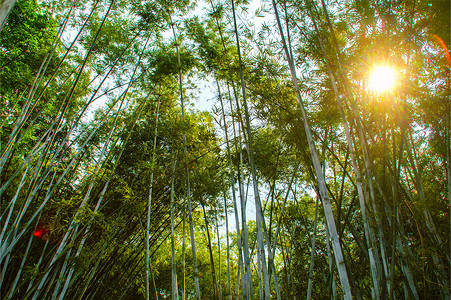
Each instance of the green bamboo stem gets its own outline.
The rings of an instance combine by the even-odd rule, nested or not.
[[[308,275],[308,279],[307,300],[310,300],[312,295],[313,279],[314,264],[316,248],[316,236],[317,228],[318,210],[319,198],[317,197],[315,209],[315,216],[314,223],[313,228],[314,226],[314,231],[312,239],[312,247],[311,254],[309,271]]]
[[[247,282],[244,270],[243,257],[242,253],[249,250],[242,249],[243,246],[242,241],[242,234],[240,230],[239,215],[237,205],[236,195],[235,190],[235,184],[234,171],[232,161],[228,131],[227,121],[225,117],[225,112],[223,100],[220,89],[218,81],[216,81],[217,85],[219,98],[221,106],[221,110],[223,118],[225,139],[226,139],[226,144],[227,158],[229,166],[229,179],[232,197],[235,220],[235,223],[237,238],[239,258],[238,263],[242,275],[242,289],[244,294],[247,295]],[[246,224],[243,221],[243,232]],[[233,111],[232,101],[230,101],[231,108]],[[233,125],[235,124],[233,116],[232,118]],[[235,129],[234,127],[234,134],[236,137]],[[239,172],[238,176],[240,177]]]
[[[156,148],[158,132],[158,126],[160,103],[160,97],[158,97],[158,102],[155,117],[156,118],[155,125],[154,134],[152,155],[151,170],[151,179],[149,193],[148,197],[147,216],[147,225],[145,234],[146,248],[146,299],[150,299],[150,290],[149,286],[150,272],[150,254],[149,241],[150,235],[151,215],[151,211],[153,191],[154,174],[155,170],[156,158]]]
[[[195,244],[194,231],[193,221],[192,214],[192,203],[190,187],[188,166],[186,160],[185,163],[186,181],[188,204],[188,217],[189,219],[191,243],[193,259],[193,267],[195,286],[196,294],[196,298],[199,300],[201,296],[199,282],[197,261]],[[177,38],[175,31],[174,24],[170,15],[169,14],[170,24],[172,29],[177,55],[178,64],[179,82],[179,87],[180,99],[182,111],[182,122],[185,123],[185,110],[183,93],[183,89],[181,67],[181,62],[178,43]],[[186,142],[186,135],[187,134],[183,133],[183,141],[184,153],[185,161],[188,157],[188,154]]]
[[[0,7],[0,34],[6,22],[8,17],[16,2],[16,0],[3,0]]]
[[[218,297],[218,289],[216,279],[216,274],[214,264],[214,260],[213,256],[211,239],[210,235],[209,224],[206,213],[205,206],[202,202],[202,199],[201,201],[201,205],[204,217],[205,226],[207,235],[208,247],[210,259],[210,264],[212,275],[212,279],[214,290],[214,298],[217,299]]]
[[[226,233],[226,241],[227,261],[227,282],[228,300],[232,300],[231,280],[230,263],[230,252],[229,233],[229,229],[228,212],[228,208],[226,194],[225,189],[223,190],[224,210],[225,221]]]
[[[175,190],[174,183],[175,179],[173,174],[171,181],[171,192],[170,196],[171,214],[171,261],[172,269],[171,267],[172,289],[172,299],[177,300],[178,300],[178,294],[177,275],[175,257],[175,248],[174,225],[174,188]],[[176,161],[175,159],[172,168],[172,172],[174,175],[175,171]]]
[[[182,210],[183,210],[182,219],[183,226],[182,233],[182,265],[183,283],[183,287],[181,292],[182,294],[182,300],[185,300],[186,279],[186,271],[185,260],[186,240],[186,228],[185,224],[186,216],[186,205],[183,205]]]
[[[234,0],[232,0],[232,9],[237,49],[238,53],[241,87],[241,93],[244,107],[247,136],[247,142],[249,158],[249,162],[251,167],[251,174],[252,178],[254,195],[256,210],[257,240],[259,259],[261,265],[264,287],[264,293],[265,299],[270,300],[270,287],[269,278],[267,273],[266,258],[264,246],[263,231],[262,227],[263,217],[261,203],[259,194],[258,181],[255,168],[253,153],[253,142],[251,129],[249,112],[247,102],[245,88],[245,84],[243,72],[243,67],[238,30],[236,19],[236,16]],[[271,252],[270,245],[267,251]]]
[[[293,84],[295,89],[296,95],[301,111],[310,151],[311,156],[317,180],[320,194],[326,219],[328,230],[330,234],[334,251],[335,259],[337,266],[341,284],[344,299],[352,299],[350,286],[339,239],[336,228],[332,210],[330,203],[325,180],[321,168],[321,163],[320,163],[317,151],[312,135],[308,119],[300,93],[300,91],[297,80],[295,67],[286,44],[282,28],[275,1],[273,0],[272,2],[284,50],[289,66]]]
[[[216,231],[218,250],[218,294],[220,300],[222,300],[222,288],[221,269],[221,241],[220,237],[219,228],[218,216],[216,216],[215,219]]]
[[[252,253],[250,252],[249,245],[247,225],[247,216],[246,212],[247,202],[247,192],[244,191],[242,174],[243,166],[243,159],[241,134],[240,133],[239,146],[239,157],[238,178],[238,185],[240,197],[240,209],[242,229],[243,252],[244,268],[244,272],[242,272],[242,278],[245,278],[246,284],[242,286],[245,288],[242,294],[245,294],[247,298],[253,300],[253,289],[251,265],[251,259]],[[239,130],[241,133],[241,127],[239,124]],[[261,283],[261,281],[258,282]]]
[[[132,75],[130,82],[126,90],[123,94],[121,103],[108,136],[107,141],[104,146],[101,152],[99,161],[101,161],[105,155],[114,130],[116,127],[117,119],[122,108],[128,91],[132,82],[143,53],[149,39],[148,39],[142,51]],[[53,264],[66,246],[66,242],[69,237],[71,233],[73,241],[75,235],[78,230],[78,225],[74,227],[72,223],[62,241],[49,266]],[[94,184],[94,180],[89,186],[84,198],[80,205],[80,209],[76,214],[75,219],[77,216],[79,211],[81,211],[87,202]],[[33,297],[34,299],[38,296],[47,276],[44,275]],[[62,281],[63,276],[60,276],[57,282],[54,293],[54,298],[59,292],[59,287]],[[64,274],[70,255],[71,249],[66,255],[66,257],[61,274],[62,275]],[[97,164],[95,168],[94,173],[95,174],[99,168],[99,164]],[[69,277],[72,276],[71,271],[69,271],[70,275]]]
[[[247,224],[246,219],[242,220],[242,226],[243,232],[241,235],[240,231],[235,191],[235,183],[229,142],[227,124],[224,112],[224,107],[221,94],[220,92],[218,80],[216,78],[217,87],[219,92],[219,96],[224,123],[227,147],[227,153],[229,162],[230,176],[230,183],[232,192],[233,202],[235,213],[235,223],[238,241],[239,261],[239,270],[237,278],[240,278],[239,273],[241,270],[242,286],[243,293],[245,298],[253,300],[253,294],[248,292],[252,290],[252,280],[249,257],[249,251],[247,235]],[[215,17],[217,27],[223,48],[224,53],[227,54],[228,52],[220,24],[218,18]],[[231,111],[232,111],[232,119],[234,138],[236,139],[235,119],[233,116],[233,107],[229,84],[227,84]],[[241,119],[238,97],[235,88],[232,82],[232,85],[237,107],[236,109]],[[240,181],[240,166],[238,169],[238,177],[242,211],[243,211],[243,199]],[[241,158],[241,144],[238,149]],[[212,9],[214,9],[213,2],[211,2]],[[244,261],[244,271],[243,268],[243,259]],[[238,288],[237,290],[237,297],[238,295]],[[244,244],[241,244],[243,240]],[[230,64],[229,69],[230,71]]]
[[[347,145],[350,153],[351,163],[355,176],[355,180],[362,217],[366,239],[373,285],[372,284],[373,297],[376,299],[380,299],[380,285],[379,281],[380,275],[380,267],[377,254],[377,247],[375,243],[374,234],[370,226],[366,210],[366,203],[369,202],[365,198],[362,186],[362,180],[359,169],[357,164],[356,155],[354,151],[355,147],[351,138],[351,134],[339,93],[329,60],[325,50],[323,41],[320,35],[318,35],[319,43],[328,69],[329,77],[333,87],[334,93],[340,112],[346,136]],[[312,18],[316,29],[318,31],[314,18]]]

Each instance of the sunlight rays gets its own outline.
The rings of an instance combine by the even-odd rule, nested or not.
[[[368,80],[368,89],[373,92],[378,93],[387,92],[393,89],[396,83],[397,75],[395,69],[387,65],[375,65],[370,72]]]

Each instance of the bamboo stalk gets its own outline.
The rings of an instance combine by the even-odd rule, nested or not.
[[[219,94],[219,98],[221,106],[221,110],[223,118],[224,126],[224,131],[226,142],[226,146],[227,156],[229,167],[229,177],[230,187],[232,195],[233,206],[235,218],[235,223],[237,238],[239,258],[238,263],[242,276],[242,290],[245,295],[247,295],[247,289],[246,278],[244,275],[243,252],[247,251],[248,254],[248,248],[242,249],[243,246],[242,241],[243,239],[246,245],[247,236],[242,236],[240,229],[239,216],[237,205],[236,195],[235,190],[235,184],[234,171],[232,161],[229,138],[228,133],[228,128],[227,121],[225,117],[225,112],[223,100],[220,89],[218,81],[216,81]],[[234,135],[236,138],[235,128],[235,124],[233,116],[232,117]],[[233,111],[232,103],[229,90],[229,95],[231,110]],[[238,175],[239,187],[240,185],[240,170],[238,170]],[[243,232],[246,225],[243,221]],[[241,194],[241,187],[240,189],[240,196]],[[239,274],[237,277],[239,278]]]
[[[333,88],[336,100],[337,101],[345,131],[347,144],[349,150],[352,168],[355,175],[355,179],[360,207],[366,239],[373,285],[372,284],[372,289],[375,299],[380,299],[380,287],[379,280],[380,274],[379,265],[377,257],[377,247],[374,241],[374,235],[370,226],[366,210],[366,203],[369,202],[365,198],[362,186],[362,180],[359,169],[357,164],[356,155],[354,151],[355,147],[351,138],[351,134],[340,97],[334,76],[332,72],[331,66],[324,47],[324,44],[320,35],[318,35],[319,42],[327,67],[329,75]],[[311,18],[318,32],[314,18]]]
[[[189,219],[191,243],[193,259],[193,267],[195,286],[196,294],[196,298],[199,300],[201,296],[199,284],[198,270],[196,253],[194,233],[194,229],[192,215],[192,205],[190,187],[188,165],[185,161],[186,182],[188,203],[188,217]],[[170,24],[172,29],[176,50],[177,54],[179,79],[179,85],[180,99],[182,111],[182,122],[185,122],[185,110],[183,92],[182,78],[181,69],[181,63],[178,43],[177,38],[175,31],[174,24],[170,15],[169,14]],[[186,143],[186,135],[187,134],[183,133],[183,138],[184,154],[185,160],[187,159],[188,155]]]
[[[171,192],[170,196],[171,214],[171,261],[172,269],[171,267],[172,289],[172,299],[177,300],[178,300],[178,294],[177,275],[175,259],[175,247],[174,242],[175,244],[174,231],[174,180],[174,175],[173,175],[171,179]],[[175,172],[176,161],[175,159],[172,168],[172,173],[174,174]]]
[[[339,239],[336,228],[332,210],[329,200],[326,184],[322,171],[317,151],[312,135],[310,126],[308,122],[308,117],[303,104],[297,80],[295,67],[286,44],[283,32],[275,1],[272,0],[275,15],[286,58],[288,62],[293,83],[300,108],[309,146],[311,156],[318,184],[320,194],[326,219],[327,226],[330,234],[334,251],[335,259],[337,266],[341,284],[344,299],[352,299],[350,286]]]
[[[243,73],[243,65],[241,57],[241,53],[238,30],[236,19],[236,16],[234,0],[232,0],[232,9],[238,55],[241,84],[241,93],[244,107],[247,136],[247,141],[249,160],[250,165],[253,185],[253,189],[256,209],[257,240],[257,244],[259,257],[259,261],[261,264],[265,295],[265,299],[269,300],[271,295],[270,290],[269,278],[267,273],[266,258],[264,246],[262,223],[264,217],[262,211],[258,185],[258,180],[256,176],[253,153],[253,141],[250,123],[250,119],[246,97],[244,76]],[[270,247],[267,251],[271,252]]]
[[[151,210],[153,190],[154,174],[155,170],[156,158],[156,148],[158,132],[158,126],[160,103],[160,98],[158,95],[158,102],[156,112],[156,116],[153,145],[152,155],[151,172],[151,178],[149,194],[148,198],[147,217],[147,223],[145,241],[146,239],[146,299],[149,299],[150,295],[149,281],[150,271],[150,259],[149,254],[150,256],[149,240],[150,236],[151,214]]]
[[[308,281],[307,298],[305,299],[309,300],[311,299],[312,293],[313,279],[314,263],[316,248],[316,240],[317,224],[318,210],[319,198],[317,197],[315,209],[314,229],[314,231],[312,239],[312,246],[310,264],[308,276]]]
[[[204,205],[201,200],[201,204],[203,212],[207,235],[208,247],[210,258],[210,264],[211,268],[213,285],[214,289],[214,298],[218,298],[218,289],[216,281],[216,274],[214,264],[214,260],[213,256],[212,247],[209,229],[209,224],[206,213],[205,209],[205,205]]]

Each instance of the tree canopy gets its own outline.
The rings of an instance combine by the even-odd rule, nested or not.
[[[0,6],[0,290],[0,299],[337,299],[450,299],[450,236],[451,189],[450,2],[446,0],[305,0],[109,1],[4,0]]]

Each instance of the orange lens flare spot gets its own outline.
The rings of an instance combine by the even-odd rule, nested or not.
[[[450,54],[448,50],[448,48],[443,40],[438,35],[434,34],[433,35],[434,39],[435,39],[440,47],[444,54],[444,59],[447,65],[450,66],[451,66],[451,59]]]

